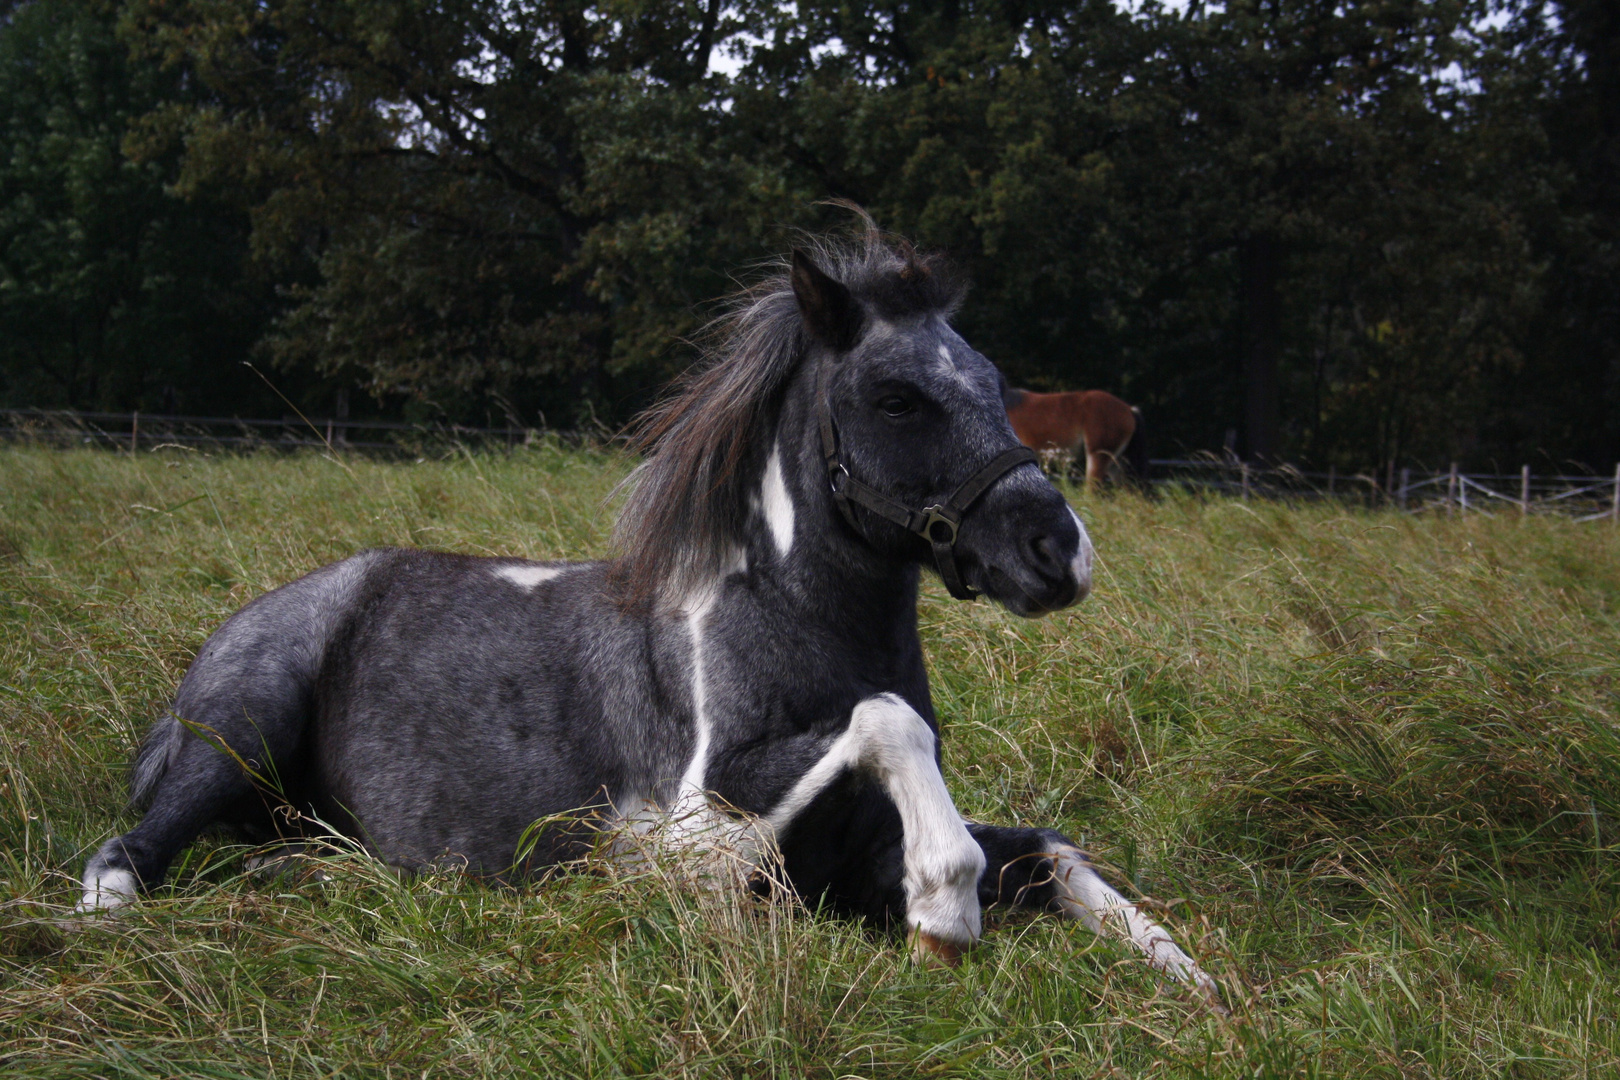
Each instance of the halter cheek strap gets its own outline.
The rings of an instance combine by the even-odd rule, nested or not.
[[[931,546],[937,568],[952,597],[969,601],[979,595],[965,585],[957,563],[954,548],[962,517],[995,482],[1016,467],[1039,460],[1031,450],[1021,445],[1002,452],[971,475],[943,502],[917,510],[908,507],[853,477],[841,459],[828,396],[831,364],[824,362],[818,382],[818,417],[824,459],[829,485],[842,516],[853,531],[860,533],[851,504],[857,504],[925,539]]]

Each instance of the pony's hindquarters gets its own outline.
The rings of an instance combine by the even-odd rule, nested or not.
[[[662,634],[654,621],[629,619],[604,597],[603,564],[545,564],[404,550],[366,552],[265,595],[235,615],[208,640],[184,679],[170,716],[161,721],[136,764],[136,789],[151,805],[138,827],[106,844],[86,867],[84,907],[108,907],[158,883],[175,854],[211,823],[235,826],[256,840],[330,827],[359,840],[378,858],[403,869],[448,865],[491,876],[521,875],[584,851],[608,802],[634,789],[662,797],[660,782],[679,776],[691,749],[689,689],[681,677],[660,682],[659,671],[684,672],[690,661],[683,634]],[[660,708],[677,714],[660,724]]]
[[[369,551],[316,571],[251,602],[211,635],[186,673],[171,709],[153,726],[138,755],[132,777],[132,800],[147,812],[135,829],[106,843],[86,865],[81,910],[115,906],[160,883],[173,857],[206,827],[217,822],[253,827],[274,827],[269,814],[276,797],[299,785],[298,758],[307,734],[322,659],[328,643],[339,633],[376,567],[388,559],[389,552]]]
[[[691,646],[685,628],[661,619],[632,617],[608,599],[605,563],[541,564],[414,551],[401,554],[362,614],[331,649],[322,674],[310,766],[317,806],[340,807],[374,855],[398,867],[452,866],[490,877],[527,876],[549,864],[585,854],[597,826],[638,795],[667,804],[693,752]]]

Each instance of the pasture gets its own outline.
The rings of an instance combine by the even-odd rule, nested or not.
[[[898,940],[800,907],[696,890],[669,864],[568,874],[535,889],[492,888],[449,873],[401,880],[356,852],[334,855],[323,876],[251,877],[244,849],[219,836],[189,849],[160,893],[109,921],[68,920],[85,855],[136,819],[124,804],[125,760],[209,631],[254,595],[364,547],[388,544],[551,559],[603,555],[622,454],[542,444],[508,454],[453,453],[409,464],[304,456],[0,449],[0,1069],[13,1076],[745,1076],[749,1077],[1044,1076],[1605,1076],[1620,1065],[1620,534],[1607,525],[1514,515],[1453,519],[1313,506],[1071,494],[1097,543],[1096,595],[1078,607],[1034,623],[928,586],[921,611],[950,788],[964,815],[1007,824],[1054,824],[1084,842],[1128,893],[1146,897],[1225,989],[1230,1019],[1201,1010],[1124,946],[1058,920],[987,913],[985,943],[954,971],[915,967]]]

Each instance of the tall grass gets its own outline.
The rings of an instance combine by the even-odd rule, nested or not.
[[[370,544],[399,544],[550,558],[601,554],[611,511],[602,502],[628,465],[619,455],[540,446],[506,456],[458,454],[411,464],[159,451],[128,455],[0,450],[0,1069],[23,1076],[1137,1076],[1607,1076],[1620,1069],[1620,682],[1620,534],[1555,519],[1424,519],[1313,506],[1076,497],[1099,545],[1098,593],[1080,608],[1034,623],[930,589],[922,614],[952,789],[964,814],[992,821],[1057,825],[1092,847],[1119,884],[1152,901],[1225,985],[1232,1018],[1201,1012],[1122,947],[1055,920],[992,913],[986,943],[953,972],[913,968],[894,940],[817,912],[701,887],[656,861],[559,876],[535,889],[496,889],[449,874],[401,881],[357,852],[324,859],[320,874],[250,877],[241,847],[214,837],[189,850],[163,891],[112,921],[67,920],[73,877],[90,849],[135,821],[123,802],[126,757],[212,627],[255,594]]]

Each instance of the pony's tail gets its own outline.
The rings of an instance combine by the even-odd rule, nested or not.
[[[153,725],[137,752],[131,776],[131,804],[138,809],[144,810],[150,805],[159,783],[167,772],[184,734],[182,726],[174,715],[167,713]]]
[[[1126,461],[1133,481],[1144,494],[1152,495],[1151,469],[1148,441],[1144,417],[1140,408],[1131,405],[1131,411],[1135,420],[1134,432],[1125,450]]]

